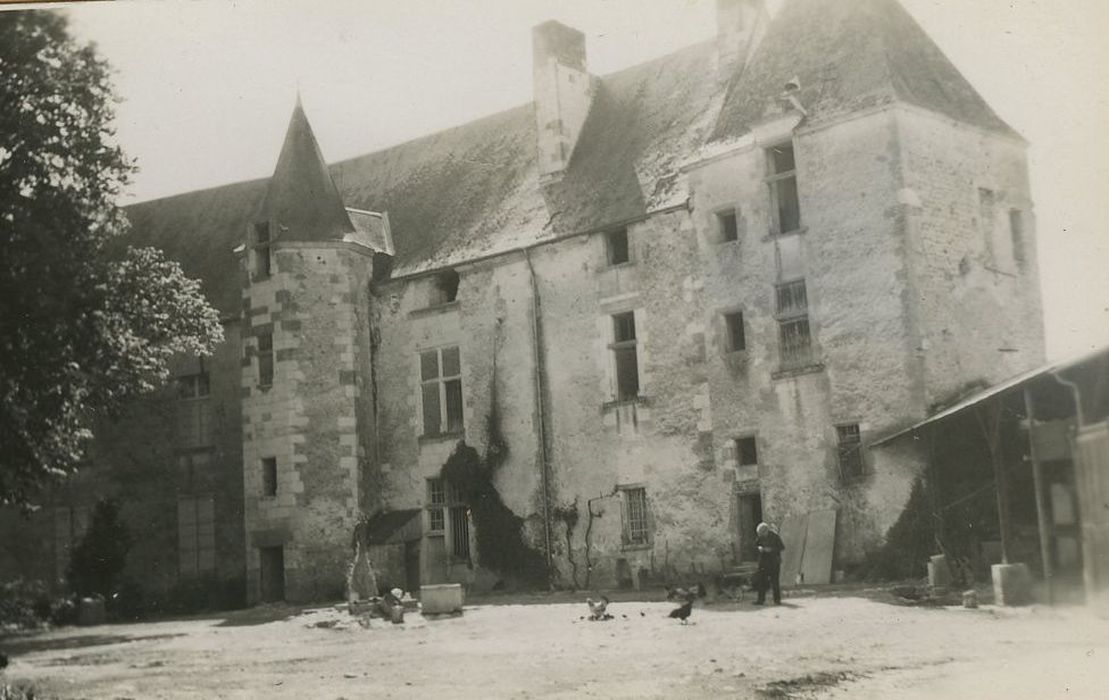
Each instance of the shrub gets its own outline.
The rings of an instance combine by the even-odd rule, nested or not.
[[[78,596],[98,595],[109,598],[114,591],[115,583],[126,562],[126,557],[131,545],[131,537],[124,523],[119,519],[119,507],[113,500],[105,499],[98,502],[93,512],[91,522],[85,536],[73,551],[67,573],[70,585]]]
[[[0,625],[21,628],[34,628],[49,619],[51,600],[47,586],[41,581],[20,579],[0,585]]]

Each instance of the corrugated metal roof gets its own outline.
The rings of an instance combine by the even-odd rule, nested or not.
[[[1024,372],[978,392],[941,411],[908,427],[869,443],[871,447],[879,446],[915,432],[926,426],[936,423],[995,397],[1020,388],[1037,379],[1048,374],[1084,364],[1101,356],[1109,356],[1109,348],[1102,348],[1070,359],[1049,363],[1037,368]]]

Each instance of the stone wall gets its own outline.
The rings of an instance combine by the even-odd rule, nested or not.
[[[1029,188],[1025,145],[1017,139],[984,132],[918,109],[902,108],[897,113],[898,138],[901,145],[904,189],[900,194],[907,220],[908,249],[914,294],[910,297],[912,318],[919,329],[919,348],[927,405],[949,402],[972,381],[995,383],[1044,362],[1044,336],[1036,249],[1035,220]],[[1010,210],[1019,211],[1022,243],[1020,252],[1014,251],[1010,228]]]
[[[362,473],[366,468],[366,438],[361,433],[374,425],[369,377],[365,372],[371,347],[367,309],[371,258],[367,252],[347,244],[309,244],[285,243],[275,247],[275,274],[244,287],[244,316],[250,320],[250,331],[244,335],[244,357],[242,369],[244,496],[247,549],[248,600],[257,601],[260,594],[260,547],[284,547],[285,599],[295,601],[337,598],[342,594],[353,526],[361,511]],[[272,386],[266,387],[259,384],[257,338],[271,332],[275,362]],[[276,495],[264,495],[263,459],[277,459]]]

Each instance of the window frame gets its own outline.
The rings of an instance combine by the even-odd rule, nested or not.
[[[733,206],[718,210],[714,213],[716,225],[717,239],[717,243],[722,243],[739,242],[739,207]],[[726,222],[729,218],[731,222],[730,233]]]
[[[262,388],[268,388],[273,386],[275,377],[274,337],[272,332],[258,333],[256,337],[257,374],[258,386]]]
[[[214,445],[210,375],[201,358],[198,372],[176,376],[177,395],[175,410],[176,414],[175,431],[178,448],[205,448]],[[189,424],[187,431],[183,426]]]
[[[425,479],[426,493],[425,510],[428,515],[428,536],[444,537],[445,547],[449,555],[458,560],[470,560],[472,553],[470,545],[471,531],[469,505],[459,489],[443,477],[429,477]]]
[[[734,309],[721,312],[724,326],[724,348],[727,353],[741,353],[746,352],[746,321],[742,309]],[[738,339],[736,336],[738,330]]]
[[[790,139],[769,146],[764,149],[767,173],[764,179],[768,187],[770,200],[770,232],[772,236],[783,236],[803,231],[804,227],[800,196],[795,143]],[[781,183],[790,180],[793,184],[793,202],[796,219],[796,225],[788,229],[783,226],[782,217],[782,190]],[[774,151],[783,147],[787,145],[792,155],[792,169],[778,171],[775,159]]]
[[[735,451],[736,466],[740,467],[759,466],[758,442],[755,434],[749,435],[743,435],[733,438],[733,444]],[[744,454],[743,443],[746,442],[751,445],[754,455],[754,461],[748,462],[744,462]]]
[[[252,279],[257,280],[263,280],[272,276],[273,257],[272,252],[273,243],[271,221],[254,222],[251,229]]]
[[[621,533],[622,545],[626,548],[645,548],[652,546],[652,520],[650,512],[650,503],[646,493],[646,486],[639,484],[620,485],[621,499]]]
[[[633,264],[633,259],[629,227],[623,227],[605,231],[604,236],[605,260],[608,267],[616,267]],[[620,249],[622,248],[623,256],[622,260],[617,261],[614,253]],[[614,237],[622,238],[622,245],[618,246],[614,246],[613,241]]]
[[[422,426],[422,436],[428,438],[459,435],[465,432],[465,419],[464,396],[462,391],[461,346],[456,344],[421,349],[417,353],[418,374],[420,387],[420,411]],[[436,391],[438,406],[439,422],[435,431],[428,431],[428,413],[426,403],[426,387],[437,384]],[[436,361],[436,377],[424,378],[424,356],[434,352]],[[453,350],[457,355],[457,374],[445,374],[444,354]],[[453,424],[450,408],[457,402],[457,422]],[[457,385],[457,397],[451,394],[451,388]]]
[[[279,493],[278,465],[276,456],[261,457],[260,460],[262,475],[262,489],[261,496],[265,499],[273,499],[277,497]]]
[[[834,426],[836,435],[836,463],[841,483],[849,483],[863,478],[866,474],[866,465],[863,450],[861,423],[839,423]]]
[[[177,558],[178,578],[194,580],[215,574],[217,570],[216,517],[215,511],[216,499],[212,493],[203,493],[199,494],[180,494],[177,499]],[[192,549],[193,555],[192,569],[186,570],[183,565],[187,551],[182,545],[187,539],[181,515],[183,506],[192,503]],[[201,507],[203,501],[211,504],[211,533],[202,533],[201,520]],[[207,566],[202,557],[205,547],[202,547],[202,537],[204,544],[210,545],[210,559]]]
[[[636,315],[634,310],[610,314],[612,326],[612,341],[609,346],[612,359],[614,396],[617,402],[625,402],[636,401],[641,397],[642,385],[640,378],[639,340],[636,325]],[[628,393],[624,391],[622,377],[631,377],[630,372],[621,372],[621,368],[629,355],[633,358],[635,380],[634,392]],[[624,337],[627,333],[621,333],[621,322],[628,319],[632,322],[624,327],[625,331],[630,328],[630,337]]]
[[[805,277],[781,281],[775,285],[775,318],[778,328],[779,365],[782,370],[789,370],[810,366],[815,360],[812,329],[809,309],[807,283]],[[789,341],[790,328],[805,329],[803,334],[797,332],[797,337],[805,337],[803,344]],[[791,288],[795,291],[790,292],[792,298],[787,304],[783,304],[784,297],[783,292]],[[800,294],[795,293],[799,284]]]

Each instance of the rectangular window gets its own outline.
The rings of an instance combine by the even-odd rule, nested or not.
[[[449,303],[456,301],[460,280],[458,272],[452,269],[444,271],[434,276],[431,282],[428,307],[432,307]]]
[[[446,493],[443,480],[435,478],[427,480],[428,495],[429,529],[432,532],[443,532],[445,529],[445,520],[443,508],[446,504]]]
[[[428,492],[427,507],[429,518],[429,533],[446,535],[450,553],[455,557],[465,559],[470,558],[470,542],[469,509],[461,490],[439,478],[427,479]]]
[[[263,496],[268,497],[273,497],[277,495],[278,482],[277,477],[277,460],[273,457],[261,459],[262,466],[263,488]]]
[[[183,579],[215,572],[215,544],[214,499],[209,496],[196,497],[184,496],[178,499],[178,534],[179,574]]]
[[[794,280],[776,286],[776,317],[779,328],[779,343],[781,364],[783,368],[791,368],[802,367],[812,362],[811,337],[807,306],[807,290],[804,280]]]
[[[614,355],[617,396],[618,401],[633,400],[639,396],[638,359],[634,311],[613,315],[614,341],[611,347]]]
[[[1018,268],[1023,269],[1026,259],[1023,219],[1021,210],[1017,209],[1011,209],[1009,213],[1009,225],[1013,259]]]
[[[735,444],[738,464],[742,466],[753,465],[758,465],[758,457],[756,441],[756,437],[750,436],[736,439]]]
[[[636,487],[622,489],[624,503],[623,516],[623,536],[625,544],[638,545],[649,543],[649,516],[645,488]]]
[[[253,250],[255,278],[264,278],[270,276],[272,262],[270,228],[269,222],[254,223],[252,246]]]
[[[627,228],[607,232],[605,238],[607,262],[611,266],[627,263],[630,261],[630,253]]]
[[[719,239],[722,242],[738,241],[738,219],[736,210],[734,210],[717,213],[717,219]]]
[[[458,346],[420,352],[421,394],[424,434],[428,436],[457,433],[463,431],[463,400],[461,383],[460,352]]]
[[[209,449],[196,451],[182,452],[177,455],[178,479],[184,490],[191,491],[200,483],[204,482],[204,478],[211,465],[212,453]]]
[[[836,426],[837,436],[838,464],[840,476],[844,481],[856,478],[863,474],[862,448],[860,431],[858,423]]]
[[[742,312],[731,312],[724,315],[727,336],[726,337],[726,347],[729,352],[736,352],[746,350],[745,337],[744,320]]]
[[[264,386],[272,386],[274,377],[274,366],[273,337],[271,333],[266,333],[257,335],[258,351],[258,377],[259,385]]]
[[[178,401],[176,408],[176,432],[179,447],[191,447],[206,446],[212,444],[210,389],[208,372],[203,371],[194,374],[177,377]]]
[[[774,217],[772,233],[781,234],[792,232],[801,228],[801,218],[798,194],[796,165],[792,143],[786,143],[767,149],[767,158],[769,174],[767,178],[770,190],[772,210]]]

